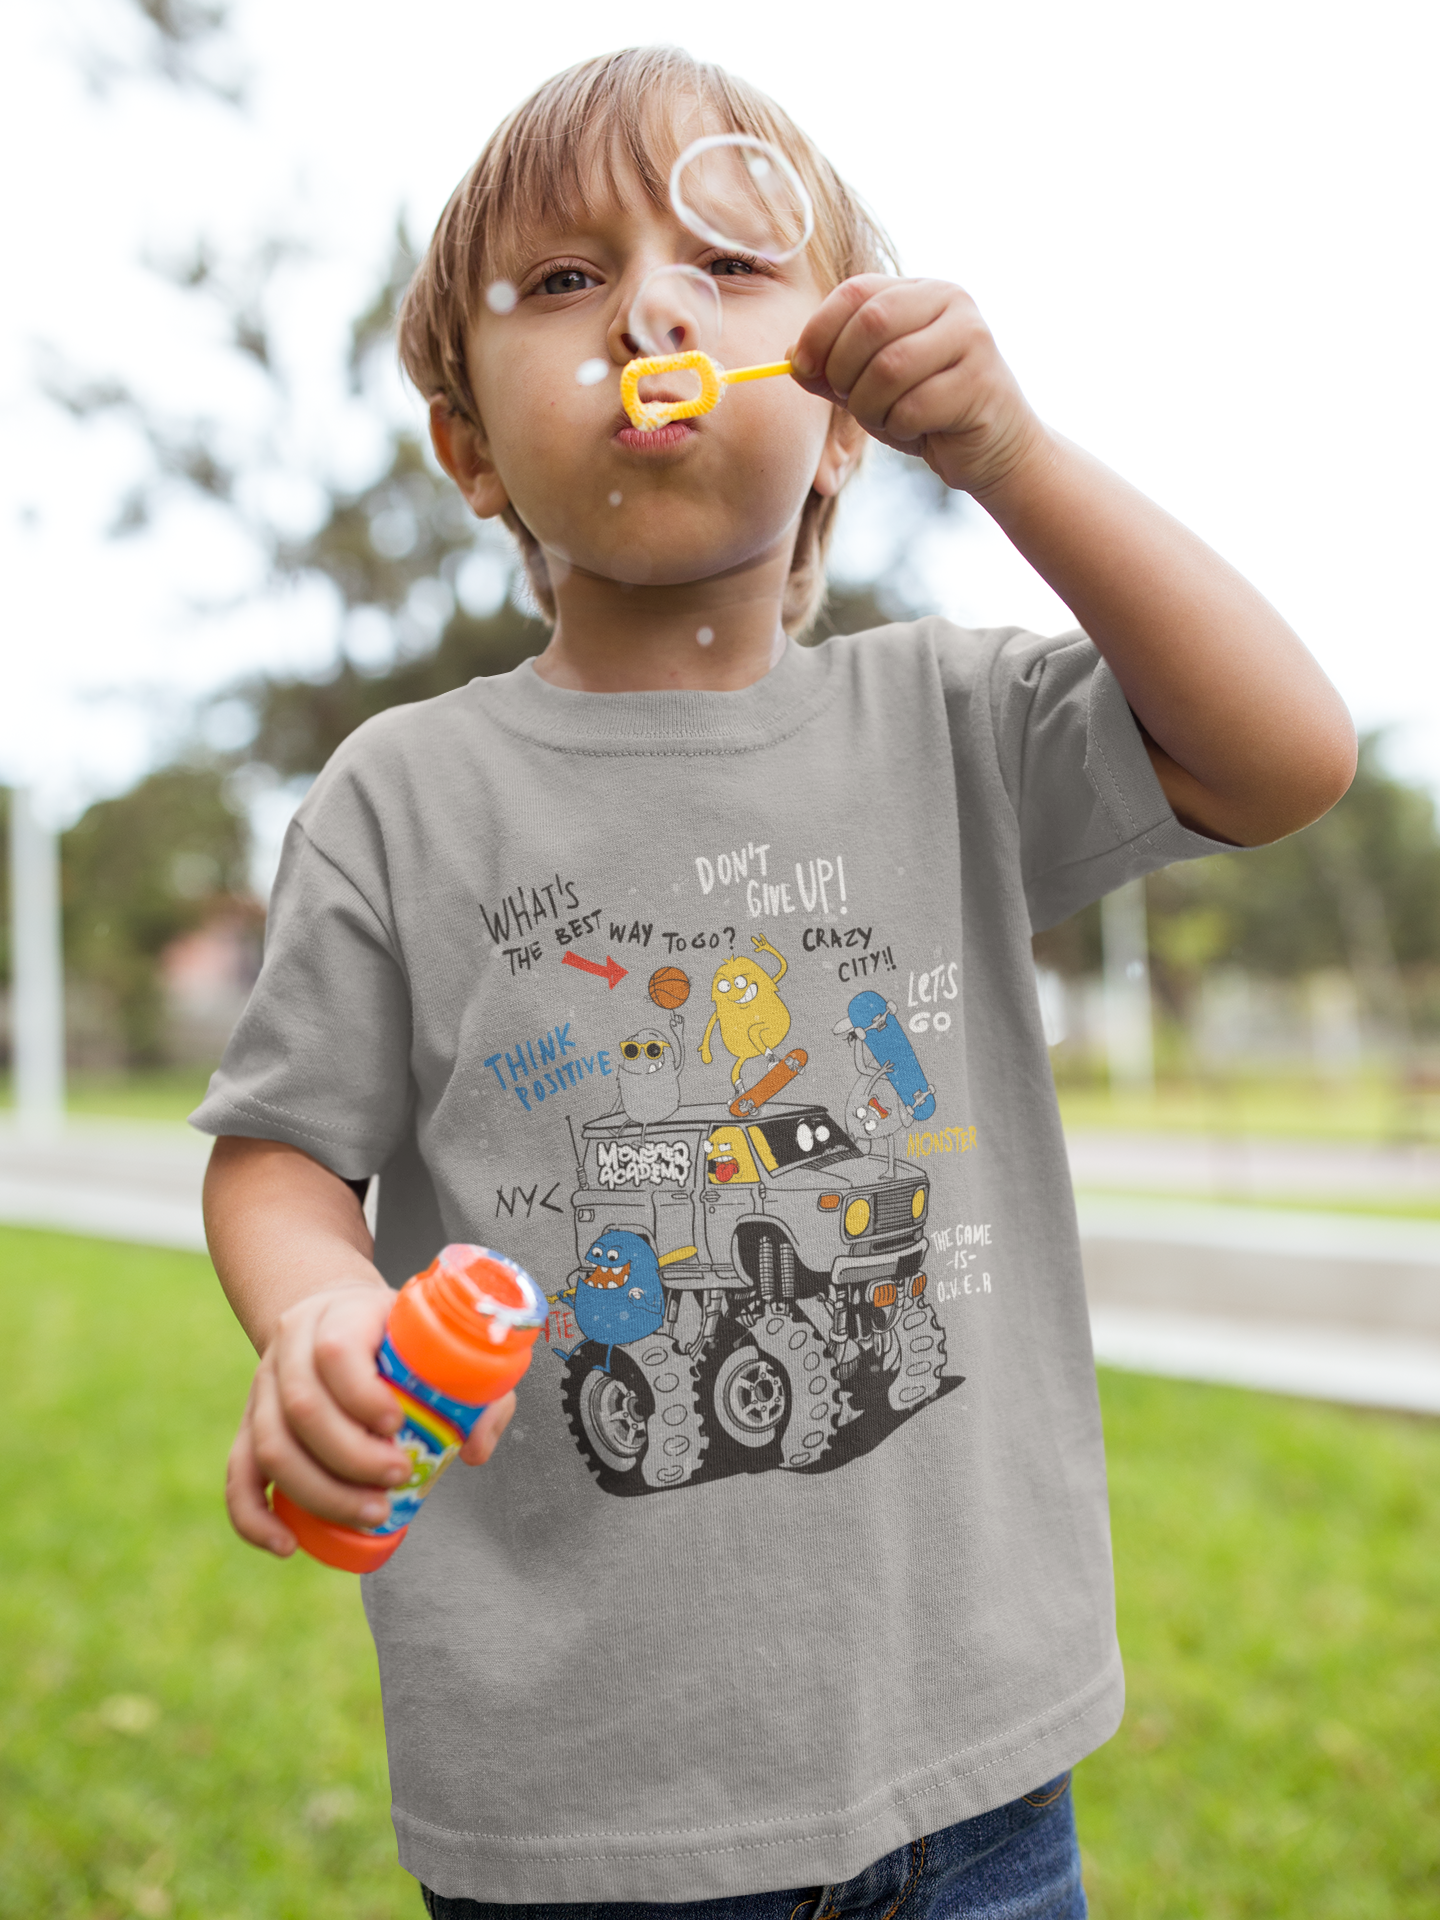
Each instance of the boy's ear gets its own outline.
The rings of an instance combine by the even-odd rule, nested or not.
[[[830,423],[812,484],[814,491],[824,497],[833,497],[840,492],[854,464],[864,431],[851,414],[838,406],[832,408]]]
[[[482,429],[455,410],[443,395],[435,395],[429,402],[429,421],[432,444],[440,464],[456,483],[467,503],[479,519],[497,517],[509,504],[508,495],[490,458]]]

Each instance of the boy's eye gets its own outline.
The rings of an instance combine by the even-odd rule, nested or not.
[[[754,272],[754,263],[745,259],[733,256],[716,259],[710,263],[708,270],[713,276],[748,276]]]
[[[545,278],[539,290],[548,295],[561,295],[585,290],[600,283],[593,276],[576,267],[568,267],[557,270]]]

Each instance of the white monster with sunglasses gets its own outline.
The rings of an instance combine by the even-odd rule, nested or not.
[[[680,1075],[685,1059],[683,1015],[673,1011],[670,1020],[672,1038],[653,1028],[641,1029],[625,1039],[619,1049],[619,1096],[613,1112],[623,1111],[629,1120],[640,1122],[642,1141],[647,1125],[668,1119],[681,1105]]]

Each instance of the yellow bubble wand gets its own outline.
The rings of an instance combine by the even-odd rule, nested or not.
[[[729,370],[724,369],[708,354],[697,349],[675,354],[640,358],[630,361],[622,370],[620,388],[623,408],[636,429],[644,432],[710,412],[720,401],[727,385],[789,374],[792,368],[788,360]],[[682,401],[643,401],[638,392],[640,380],[669,372],[694,372],[700,379],[700,391],[694,398]]]

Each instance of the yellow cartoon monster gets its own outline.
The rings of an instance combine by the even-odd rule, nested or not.
[[[733,956],[720,964],[712,981],[713,1011],[700,1046],[700,1057],[707,1065],[712,1062],[711,1039],[718,1021],[722,1045],[733,1055],[732,1085],[738,1087],[744,1061],[771,1056],[790,1030],[791,1016],[775,988],[789,968],[784,958],[762,935],[751,936],[755,951],[772,954],[780,963],[779,973],[772,975],[756,962]]]

